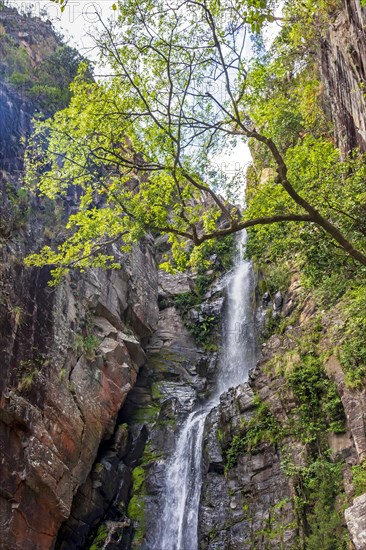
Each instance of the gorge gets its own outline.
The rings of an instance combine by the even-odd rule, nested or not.
[[[366,546],[366,407],[365,272],[314,225],[270,225],[202,242],[197,262],[175,269],[186,249],[154,228],[138,232],[129,249],[122,249],[116,237],[107,242],[114,266],[102,264],[66,270],[56,286],[51,286],[53,264],[25,266],[24,258],[44,246],[55,249],[70,235],[64,225],[78,210],[83,192],[76,184],[50,198],[24,181],[24,142],[33,131],[32,116],[47,120],[72,102],[76,131],[89,127],[84,108],[108,103],[91,82],[91,68],[77,78],[81,91],[67,88],[76,76],[81,56],[62,42],[50,23],[22,14],[0,1],[0,216],[0,336],[2,365],[0,409],[0,550],[240,550],[253,549],[364,550]],[[360,0],[342,0],[329,3],[312,1],[309,13],[302,3],[288,3],[295,24],[284,35],[273,65],[254,67],[253,88],[248,97],[255,118],[267,117],[266,128],[279,143],[297,190],[313,200],[363,251],[365,230],[365,96],[366,9]],[[254,163],[247,173],[246,204],[254,216],[280,213],[288,205],[273,177],[275,169],[262,145],[249,141]],[[128,198],[140,187],[170,201],[161,179],[147,187],[145,176],[128,174]],[[195,220],[202,205],[211,213],[216,201],[205,191],[183,206]],[[84,213],[104,211],[104,189],[85,208]],[[93,173],[114,189],[117,168],[108,176],[99,164]],[[116,151],[122,155],[126,148],[114,119]],[[149,195],[134,208],[149,212]],[[227,227],[223,213],[215,219],[220,229]],[[202,218],[196,224],[209,227],[213,218]],[[97,135],[104,129],[101,116],[95,126]],[[151,131],[150,142],[166,143]],[[301,174],[309,187],[301,187],[296,175]],[[85,142],[78,135],[77,155]],[[96,218],[91,230],[104,221]],[[156,217],[167,222],[160,209]],[[136,148],[139,136],[130,139]]]
[[[219,353],[218,368],[211,396],[204,402],[199,402],[184,421],[174,450],[166,466],[162,504],[163,508],[162,516],[157,518],[158,528],[152,548],[166,550],[171,549],[181,550],[187,548],[198,549],[197,533],[198,527],[198,515],[202,478],[202,446],[205,421],[210,412],[218,403],[221,395],[230,388],[246,381],[249,371],[254,366],[254,315],[252,301],[253,284],[250,263],[243,259],[245,240],[245,233],[239,242],[232,272],[226,275],[227,302],[223,319],[223,342]]]

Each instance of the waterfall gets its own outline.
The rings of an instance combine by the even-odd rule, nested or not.
[[[251,301],[252,281],[251,263],[243,258],[243,251],[246,241],[246,233],[241,231],[233,271],[228,275],[226,289],[227,297],[223,323],[223,341],[216,384],[213,394],[207,401],[195,407],[185,420],[178,438],[175,449],[167,464],[164,493],[165,500],[157,534],[152,550],[198,550],[197,532],[199,503],[202,481],[202,446],[205,420],[212,408],[218,405],[221,394],[230,388],[246,382],[248,373],[254,362],[253,310]]]

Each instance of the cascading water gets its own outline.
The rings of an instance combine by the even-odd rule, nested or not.
[[[197,535],[199,502],[202,482],[202,446],[205,420],[210,411],[219,403],[220,395],[230,388],[246,382],[248,373],[254,362],[253,310],[251,301],[252,289],[252,275],[250,262],[241,258],[246,241],[246,233],[242,232],[233,270],[227,277],[227,302],[223,325],[223,342],[216,385],[213,394],[206,402],[196,406],[188,416],[182,427],[175,449],[167,464],[166,470],[165,487],[163,493],[165,500],[161,518],[159,532],[156,536],[152,550],[197,550],[198,546]]]

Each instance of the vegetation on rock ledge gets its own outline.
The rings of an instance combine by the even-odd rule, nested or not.
[[[20,95],[29,98],[37,109],[48,117],[68,105],[71,98],[70,84],[77,74],[80,63],[85,60],[76,49],[62,42],[62,37],[58,35],[50,24],[26,15],[19,15],[15,8],[8,7],[4,1],[0,1],[0,51],[1,55],[0,68],[0,78],[17,90]],[[86,73],[87,78],[91,79],[91,66],[88,61]],[[23,32],[26,27],[28,32]]]

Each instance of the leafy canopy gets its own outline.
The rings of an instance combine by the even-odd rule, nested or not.
[[[67,229],[70,233],[57,249],[47,247],[27,260],[32,265],[53,264],[56,281],[72,266],[83,268],[92,265],[117,267],[113,255],[106,253],[105,247],[122,239],[125,248],[149,231],[170,235],[175,267],[182,268],[189,262],[191,247],[248,227],[284,221],[305,222],[318,225],[355,259],[366,265],[363,239],[350,242],[314,191],[322,176],[309,168],[311,148],[308,140],[301,144],[301,120],[287,99],[285,85],[268,101],[268,83],[273,73],[278,82],[285,75],[278,55],[274,64],[257,43],[258,53],[253,62],[248,61],[248,24],[253,32],[274,19],[275,2],[259,0],[184,0],[180,2],[123,0],[118,4],[118,18],[108,26],[97,40],[101,58],[111,71],[111,77],[100,83],[85,81],[83,64],[72,88],[73,95],[69,106],[48,121],[37,124],[27,155],[27,182],[53,200],[68,193],[71,186],[76,186],[80,198],[77,211],[68,218]],[[231,180],[224,185],[219,174],[209,169],[211,160],[235,140],[249,138],[264,148],[274,175],[262,192],[270,198],[242,213],[221,196],[224,189],[228,198],[234,186]],[[330,145],[330,163],[334,157],[338,164],[338,154]],[[315,122],[310,108],[307,115],[310,124]],[[312,85],[309,81],[308,92],[312,96]],[[284,46],[283,60],[289,54]]]

